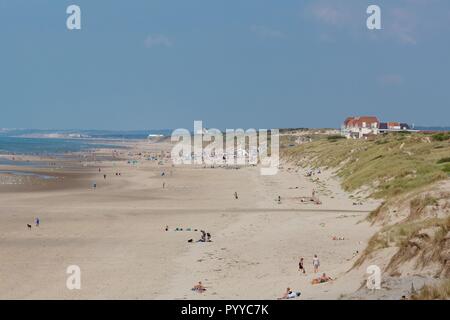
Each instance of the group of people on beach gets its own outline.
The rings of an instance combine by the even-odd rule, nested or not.
[[[314,273],[316,273],[319,271],[320,261],[317,255],[318,254],[314,254],[313,261],[312,259],[312,264],[314,269]],[[306,270],[304,266],[304,259],[305,258],[301,257],[299,263],[299,271],[300,271],[304,274],[306,274]]]
[[[322,275],[312,280],[312,284],[315,284],[327,282],[333,279],[325,274],[327,273],[323,273]],[[313,269],[315,274],[319,273],[320,261],[318,257],[317,254],[315,254],[312,261]],[[303,273],[304,274],[306,274],[306,270],[304,266],[304,259],[305,258],[301,257],[299,263],[299,271]]]
[[[321,170],[320,169],[316,171],[316,172],[312,170],[306,172],[305,176],[308,177],[310,177],[316,174],[318,175],[321,174]]]
[[[201,235],[200,239],[195,242],[212,242],[211,237],[212,239],[211,233],[204,230],[200,230],[201,234]],[[176,230],[174,231],[198,231],[198,229],[185,228],[187,229],[179,228],[178,227],[174,229]],[[169,227],[167,224],[164,229],[167,233],[169,231]],[[189,239],[188,242],[191,243],[195,241],[193,239]]]
[[[211,235],[210,233],[203,230],[200,230],[201,234],[201,238],[196,242],[211,242]]]

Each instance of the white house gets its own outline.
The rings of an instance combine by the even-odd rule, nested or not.
[[[380,122],[377,117],[373,116],[361,116],[359,117],[348,117],[344,122],[341,128],[341,132],[345,137],[350,138],[365,138],[371,135],[375,135],[379,133],[379,126]]]

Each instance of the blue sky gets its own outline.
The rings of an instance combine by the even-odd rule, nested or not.
[[[186,127],[192,128],[194,120],[203,120],[206,126],[222,128],[337,127],[347,115],[377,114],[382,120],[403,121],[419,125],[450,126],[450,1],[446,0],[285,0],[281,1],[257,0],[90,0],[0,0],[0,127],[10,128],[153,129]],[[71,4],[80,5],[82,13],[82,30],[70,31],[66,29],[66,7]],[[369,4],[378,4],[382,10],[382,30],[371,31],[366,28],[366,9]]]

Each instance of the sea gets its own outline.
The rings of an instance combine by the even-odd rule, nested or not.
[[[0,154],[35,155],[59,155],[71,152],[76,152],[99,148],[106,148],[117,149],[122,148],[121,142],[132,140],[141,140],[146,139],[150,136],[164,136],[170,134],[171,130],[126,131],[111,131],[89,130],[62,130],[58,131],[52,130],[9,129],[0,129]]]

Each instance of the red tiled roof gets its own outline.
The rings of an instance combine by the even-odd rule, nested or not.
[[[373,116],[362,116],[360,117],[349,117],[345,120],[344,125],[348,127],[363,127],[363,123],[365,123],[366,127],[372,127],[372,124],[376,124],[377,128],[379,124],[380,123],[377,117]]]

